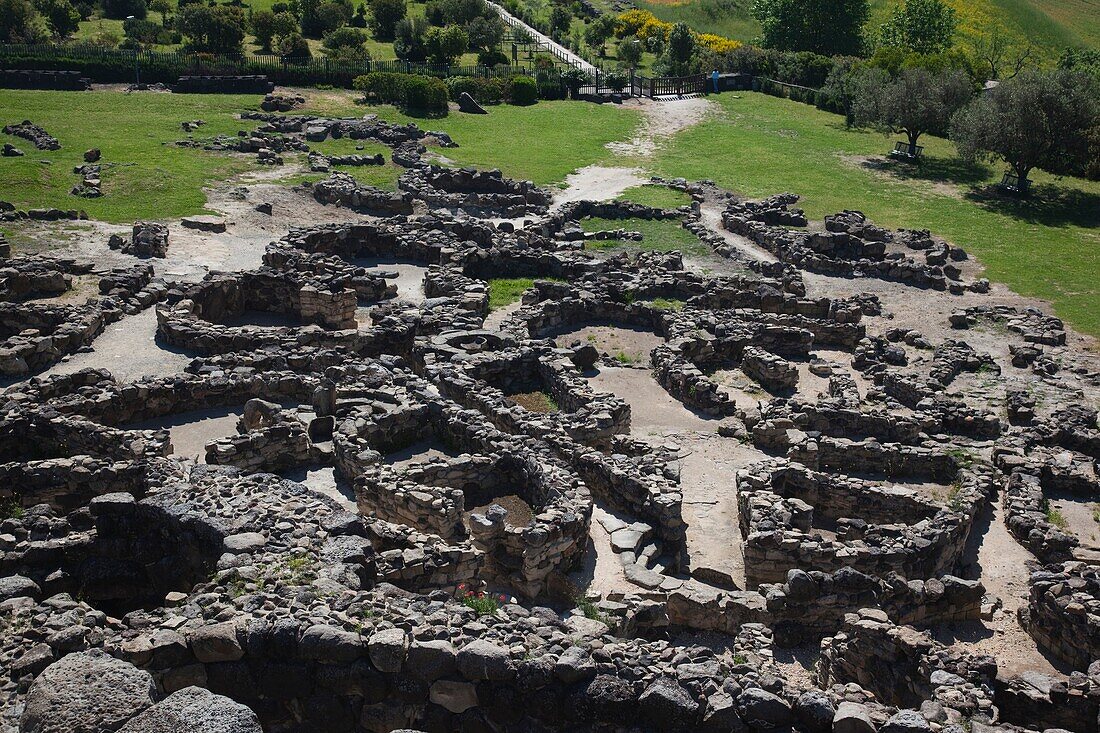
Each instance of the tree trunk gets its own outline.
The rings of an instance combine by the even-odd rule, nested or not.
[[[1030,183],[1028,180],[1028,176],[1033,166],[1017,162],[1010,165],[1018,178],[1017,190],[1021,196],[1027,196],[1030,192]]]
[[[906,132],[909,143],[909,156],[915,156],[916,154],[917,142],[922,133],[921,131],[912,132],[907,130]]]

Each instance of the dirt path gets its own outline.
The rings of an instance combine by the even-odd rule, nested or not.
[[[658,148],[676,134],[702,121],[712,107],[712,103],[704,98],[658,101],[647,99],[630,99],[622,106],[642,112],[643,121],[628,140],[611,142],[606,147],[616,155],[637,162],[638,166],[588,166],[567,177],[565,188],[554,196],[554,207],[576,200],[605,200],[615,198],[628,189],[648,182],[643,170],[647,160],[652,157]]]
[[[745,589],[747,585],[738,514],[735,474],[737,470],[763,457],[759,452],[732,439],[712,434],[695,433],[677,436],[684,448],[691,452],[681,463],[680,487],[683,494],[683,519],[688,524],[687,543],[690,565],[693,570],[707,569],[730,575],[738,588]]]
[[[1051,674],[1067,670],[1064,665],[1050,659],[1040,651],[1036,642],[1019,624],[1016,611],[1027,605],[1029,570],[1028,563],[1034,563],[1037,559],[1010,535],[1004,522],[1003,509],[999,497],[995,496],[983,512],[979,514],[972,529],[965,556],[971,560],[964,573],[965,577],[981,579],[988,594],[1001,600],[1003,607],[995,612],[992,620],[942,625],[933,629],[933,635],[941,642],[953,645],[962,651],[989,654],[997,659],[999,676],[1006,678],[1024,671],[1034,671]]]
[[[179,350],[164,348],[155,341],[157,322],[155,308],[151,307],[135,315],[127,316],[108,326],[102,334],[92,342],[91,350],[71,355],[44,372],[42,376],[58,374],[70,374],[85,368],[107,369],[121,382],[133,381],[143,377],[162,376],[183,371],[192,357]]]
[[[719,235],[728,243],[735,247],[749,259],[770,262],[776,261],[775,257],[770,253],[756,245],[745,237],[731,232],[725,229],[722,224],[722,212],[724,207],[719,201],[709,200],[700,205],[700,213],[703,224],[711,231]]]

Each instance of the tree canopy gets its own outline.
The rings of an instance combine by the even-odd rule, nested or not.
[[[187,45],[188,49],[194,51],[218,53],[239,53],[245,36],[245,17],[240,7],[226,6],[211,6],[193,3],[181,8],[176,19],[176,28],[188,40]]]
[[[879,41],[880,45],[906,49],[922,54],[935,54],[945,51],[952,46],[958,22],[955,11],[942,0],[905,0],[902,4],[895,6],[889,20],[880,28]]]
[[[1100,85],[1095,77],[1083,71],[1058,69],[1050,72],[1026,71],[1000,84],[959,111],[951,121],[951,135],[961,155],[967,159],[982,157],[1003,159],[1020,179],[1025,179],[1033,169],[1040,168],[1056,174],[1091,175],[1089,160],[1096,156],[1096,149],[1090,150],[1090,137],[1100,124]]]
[[[755,0],[751,14],[761,25],[764,46],[780,50],[812,52],[825,55],[859,55],[864,48],[863,27],[869,17],[870,12],[868,0]]]
[[[873,127],[887,133],[905,133],[911,146],[915,146],[920,136],[925,133],[943,134],[947,132],[952,116],[970,100],[973,94],[972,82],[962,71],[954,70],[935,74],[924,68],[905,68],[895,77],[891,77],[885,70],[873,67],[864,69],[854,75],[850,86],[852,119],[856,125]]]

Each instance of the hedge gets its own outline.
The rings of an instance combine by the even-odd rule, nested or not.
[[[409,110],[446,115],[448,108],[448,87],[440,78],[388,72],[373,72],[353,79],[353,88],[363,92],[367,99],[375,102],[392,104]]]

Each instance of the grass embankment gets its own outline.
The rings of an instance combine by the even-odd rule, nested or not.
[[[1037,56],[1047,59],[1056,58],[1063,48],[1070,46],[1100,47],[1100,24],[1097,20],[1097,6],[1095,0],[947,0],[959,16],[959,41],[967,47],[976,33],[1000,24],[1012,34],[1033,44]],[[760,34],[760,26],[751,16],[752,0],[639,0],[635,3],[639,9],[650,11],[664,22],[684,22],[698,32],[712,33],[749,43],[756,41]],[[901,0],[870,0],[871,12],[866,28],[869,37],[873,37]],[[596,4],[607,12],[616,12],[613,0],[596,0]]]
[[[207,122],[194,135],[207,138],[219,134],[235,135],[239,129],[252,129],[256,123],[234,119],[233,113],[258,108],[260,97],[243,95],[184,95],[108,92],[59,92],[0,90],[1,124],[30,119],[60,141],[60,151],[39,151],[28,141],[4,134],[3,142],[12,142],[26,154],[22,157],[0,159],[0,198],[21,208],[50,207],[86,210],[91,218],[112,222],[124,222],[146,217],[170,219],[202,211],[206,200],[201,187],[255,167],[254,158],[176,147],[170,143],[187,137],[179,125],[184,121],[201,119]],[[82,199],[68,192],[81,179],[72,169],[83,163],[83,152],[92,147],[102,150],[102,198]]]
[[[719,95],[720,114],[679,134],[659,153],[654,169],[662,175],[714,179],[720,185],[748,196],[760,197],[784,191],[799,193],[809,217],[816,218],[847,208],[858,208],[879,224],[890,227],[927,228],[971,252],[986,266],[986,277],[1009,285],[1019,293],[1052,301],[1058,314],[1083,332],[1100,336],[1100,196],[1100,184],[1035,172],[1036,194],[1026,202],[981,194],[981,188],[1000,179],[1003,165],[966,165],[958,160],[951,142],[929,136],[922,138],[927,158],[920,166],[880,162],[893,140],[871,132],[846,130],[840,117],[803,104],[759,94]]]

